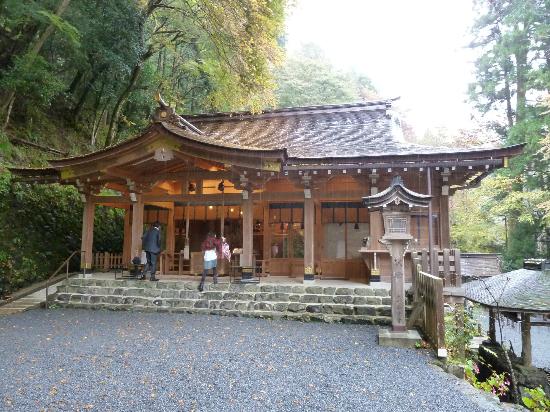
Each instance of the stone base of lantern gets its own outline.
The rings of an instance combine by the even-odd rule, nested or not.
[[[381,328],[378,335],[379,339],[379,345],[384,346],[396,347],[405,348],[415,348],[416,344],[422,341],[420,334],[416,330],[412,329],[406,331],[400,332],[395,332],[390,329],[386,328]]]

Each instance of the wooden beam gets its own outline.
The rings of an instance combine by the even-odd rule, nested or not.
[[[143,224],[144,205],[143,198],[142,194],[136,194],[136,201],[132,205],[132,237],[131,248],[132,258],[136,256],[141,257],[142,246]]]
[[[445,195],[441,195],[439,198],[440,222],[440,249],[450,248],[450,231],[449,208],[449,196]]]
[[[131,249],[132,235],[131,222],[132,224],[131,217],[131,210],[126,208],[124,218],[124,224],[123,247],[123,265],[127,264],[131,261],[132,257]]]
[[[190,202],[191,205],[210,204],[221,204],[222,200],[228,205],[237,205],[242,203],[242,195],[238,193],[229,193],[223,194],[219,193],[217,194],[210,194],[204,195],[198,194],[144,194],[143,199],[145,203],[154,202]],[[303,191],[289,192],[264,192],[258,193],[253,193],[251,196],[254,201],[267,201],[286,202],[303,201]],[[345,191],[343,192],[330,192],[319,195],[318,201],[331,201],[340,200],[345,201],[356,198],[358,202],[366,194],[362,191]],[[98,203],[130,203],[130,198],[123,196],[93,196],[94,201]]]
[[[531,322],[529,313],[522,313],[521,318],[522,322],[521,325],[522,347],[522,351],[521,356],[523,365],[530,367],[532,364],[532,356],[531,333]]]
[[[93,235],[94,227],[95,205],[92,196],[86,194],[83,210],[83,222],[82,226],[81,249],[84,252],[81,261],[81,269],[92,269],[93,251]]]
[[[173,258],[175,250],[175,228],[174,211],[174,207],[173,202],[168,212],[168,219],[166,231],[167,231],[166,236],[166,250]]]
[[[304,199],[304,270],[304,281],[313,281],[315,273],[315,218],[315,207],[314,200],[310,197]]]
[[[243,216],[242,214],[243,224],[243,253],[242,257],[241,266],[246,267],[252,266],[253,262],[253,203],[252,196],[248,195],[248,199],[242,199],[242,208]]]

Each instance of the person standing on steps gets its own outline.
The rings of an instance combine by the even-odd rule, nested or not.
[[[213,232],[209,232],[206,238],[201,245],[201,249],[203,253],[204,263],[204,268],[200,284],[198,288],[201,293],[204,289],[204,285],[208,270],[212,269],[213,275],[213,283],[217,285],[217,259],[222,253],[220,240],[216,238],[215,234]]]
[[[142,238],[143,249],[145,250],[147,262],[142,275],[141,279],[145,279],[146,277],[147,270],[150,270],[150,280],[155,281],[159,280],[155,277],[156,271],[157,259],[161,249],[160,224],[158,221],[155,221],[144,234]]]

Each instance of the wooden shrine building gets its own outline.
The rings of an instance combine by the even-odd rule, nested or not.
[[[92,267],[94,207],[100,205],[125,209],[123,261],[128,262],[141,252],[141,238],[144,226],[157,220],[162,223],[164,272],[177,271],[178,261],[198,253],[206,233],[211,230],[224,235],[232,248],[242,249],[241,266],[261,266],[262,273],[312,279],[316,275],[325,278],[340,278],[367,282],[371,269],[378,269],[384,281],[389,279],[391,268],[388,254],[377,242],[384,232],[381,212],[369,212],[362,204],[362,197],[386,189],[395,175],[401,176],[406,186],[414,191],[432,196],[430,208],[413,210],[410,232],[416,239],[416,249],[429,248],[431,239],[433,250],[449,248],[449,198],[454,191],[474,186],[495,169],[506,166],[510,157],[521,153],[523,145],[500,148],[456,149],[424,146],[404,141],[398,118],[393,114],[390,100],[347,104],[277,109],[255,115],[248,113],[215,113],[180,117],[161,101],[148,128],[137,137],[89,154],[50,161],[50,167],[39,169],[10,169],[21,180],[40,183],[57,183],[77,186],[84,203],[82,239],[83,267]],[[359,252],[366,237],[370,238],[364,260]]]

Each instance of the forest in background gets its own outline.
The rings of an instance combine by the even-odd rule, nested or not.
[[[478,57],[475,63],[475,82],[470,85],[470,100],[476,105],[486,130],[495,133],[505,145],[526,143],[524,154],[511,160],[509,168],[502,169],[483,180],[480,188],[456,194],[453,199],[452,236],[456,246],[465,251],[502,252],[505,270],[520,267],[524,258],[547,256],[547,248],[543,240],[550,241],[550,2],[543,0],[507,0],[485,1],[477,0],[475,4],[478,17],[473,23],[471,47],[477,52]]]
[[[135,135],[146,125],[155,103],[152,97],[157,90],[180,113],[239,110],[259,111],[274,107],[348,102],[379,97],[371,81],[365,74],[338,72],[313,44],[285,57],[284,38],[285,0],[94,0],[84,2],[75,0],[0,0],[0,156],[3,165],[41,166],[58,152],[77,154],[105,147]],[[528,143],[524,155],[510,162],[510,167],[483,181],[481,188],[457,193],[453,199],[452,233],[455,246],[465,251],[504,252],[506,267],[517,267],[523,258],[542,254],[538,240],[549,225],[549,110],[547,97],[550,86],[549,2],[541,0],[476,2],[480,17],[473,24],[471,47],[478,51],[475,83],[471,85],[471,98],[484,118],[483,128],[494,132],[502,144]],[[75,189],[51,186],[37,187],[15,183],[4,169],[0,181],[0,279],[8,290],[43,276],[80,245],[81,206]],[[121,214],[99,208],[96,227],[106,226],[111,234],[122,233]],[[482,143],[483,129],[476,132],[446,135],[438,144],[460,145]],[[97,250],[117,250],[122,239],[96,234]],[[504,218],[509,229],[503,237]],[[435,136],[426,136],[428,144]]]

